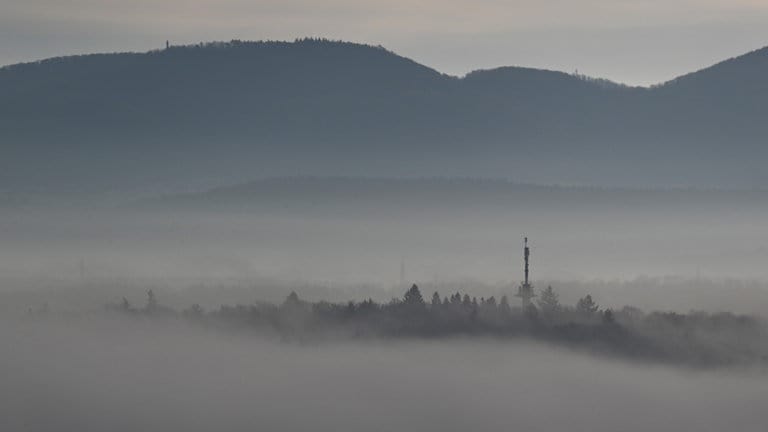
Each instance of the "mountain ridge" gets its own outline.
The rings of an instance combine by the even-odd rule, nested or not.
[[[463,75],[452,75],[438,70],[401,55],[380,45],[376,45],[339,40],[334,40],[319,38],[298,38],[293,41],[281,40],[264,40],[248,41],[240,40],[201,42],[195,44],[173,45],[166,48],[152,49],[145,51],[122,51],[81,54],[62,55],[4,65],[0,65],[0,71],[21,68],[28,66],[41,65],[90,58],[117,56],[142,56],[156,54],[161,54],[170,50],[209,48],[223,48],[240,45],[264,45],[287,46],[293,44],[310,42],[328,44],[338,44],[344,46],[380,50],[385,53],[393,55],[441,75],[461,80],[473,75],[503,70],[518,70],[535,71],[579,78],[587,81],[605,83],[611,86],[640,89],[651,89],[671,85],[681,80],[711,69],[736,63],[754,57],[764,56],[764,61],[768,61],[768,45],[731,57],[694,71],[684,73],[668,80],[648,85],[632,85],[611,79],[565,72],[560,70],[545,68],[539,68],[517,65],[507,65],[495,67],[474,69]]]
[[[0,188],[50,191],[117,190],[171,191],[191,187],[208,187],[268,176],[300,175],[449,176],[500,177],[522,182],[630,186],[764,187],[768,181],[760,163],[768,154],[764,145],[768,100],[768,48],[747,53],[654,87],[635,87],[561,72],[519,67],[507,67],[475,71],[462,77],[449,76],[378,46],[306,38],[292,42],[227,42],[174,47],[145,53],[101,54],[57,58],[0,68],[0,145],[8,157],[0,162]]]

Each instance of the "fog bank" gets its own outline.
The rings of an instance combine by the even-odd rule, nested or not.
[[[486,431],[509,430],[637,431],[672,430],[721,431],[725,430],[760,431],[765,429],[764,402],[768,396],[768,376],[762,371],[695,372],[683,369],[639,366],[599,359],[545,346],[519,342],[449,340],[435,341],[307,345],[283,343],[245,335],[236,336],[141,321],[98,320],[3,322],[0,333],[6,349],[0,360],[0,429],[33,431],[106,430],[118,431],[363,430]]]

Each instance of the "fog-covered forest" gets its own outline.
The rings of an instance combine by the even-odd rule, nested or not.
[[[764,424],[762,402],[767,395],[764,380],[768,364],[768,324],[764,318],[730,313],[643,311],[630,305],[616,310],[599,305],[589,293],[574,303],[561,302],[557,288],[539,287],[533,304],[524,311],[516,297],[475,298],[461,292],[427,294],[415,285],[388,301],[306,301],[293,292],[277,303],[258,301],[205,308],[197,304],[172,309],[150,288],[137,302],[122,298],[88,310],[57,309],[44,302],[19,314],[2,314],[0,332],[6,350],[0,360],[0,369],[4,372],[0,426],[6,430],[79,430],[97,427],[113,430],[239,430],[255,426],[268,429],[367,430],[413,427],[431,431],[498,430],[512,422],[529,430],[550,430],[573,423],[576,430],[644,430],[695,427],[703,431],[719,431],[738,423],[740,430],[760,430]]]
[[[766,362],[768,291],[760,263],[766,254],[761,237],[755,235],[765,223],[764,192],[691,189],[640,190],[526,185],[496,180],[462,179],[370,179],[301,177],[269,179],[196,193],[178,194],[121,202],[117,205],[91,204],[88,211],[36,205],[17,207],[14,218],[3,222],[5,243],[16,247],[6,251],[2,312],[22,320],[47,320],[53,317],[117,317],[163,325],[173,322],[202,330],[253,334],[299,344],[346,340],[421,340],[461,338],[498,339],[501,344],[532,341],[630,361],[701,367],[760,366]],[[512,228],[534,235],[531,269],[537,297],[524,309],[515,294],[524,274],[520,238]]]
[[[197,303],[179,311],[162,305],[152,290],[147,291],[146,303],[135,307],[124,296],[119,303],[110,303],[105,306],[107,311],[132,317],[159,321],[181,319],[192,324],[224,330],[253,332],[276,336],[288,341],[315,342],[322,340],[401,338],[494,337],[502,340],[533,339],[567,346],[584,351],[615,355],[636,361],[650,361],[699,366],[745,365],[768,366],[768,322],[761,318],[723,313],[692,312],[685,314],[670,312],[646,313],[636,307],[626,306],[617,311],[600,307],[589,294],[578,300],[575,305],[562,305],[556,291],[550,286],[541,291],[535,304],[512,307],[506,294],[498,300],[493,296],[479,299],[459,292],[443,297],[436,291],[426,300],[415,283],[401,297],[382,304],[369,299],[360,302],[332,303],[327,301],[307,302],[302,300],[292,291],[280,305],[260,301],[253,304],[223,305],[216,310],[206,311]],[[51,313],[46,309],[29,311],[30,316]]]

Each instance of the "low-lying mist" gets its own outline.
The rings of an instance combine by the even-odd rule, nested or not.
[[[373,431],[413,430],[432,431],[567,430],[572,431],[731,430],[764,432],[766,425],[764,410],[768,387],[764,370],[693,370],[619,362],[530,342],[456,338],[443,340],[342,342],[315,344],[288,343],[253,335],[207,331],[177,323],[94,316],[89,318],[3,319],[0,328],[3,351],[0,362],[0,430],[15,431],[192,431],[293,430],[339,431],[344,430]]]
[[[513,294],[522,276],[521,239],[527,234],[532,245],[531,274],[537,290],[552,285],[569,305],[590,293],[601,306],[619,309],[627,304],[646,310],[728,312],[768,316],[768,243],[763,233],[768,232],[766,193],[761,191],[633,190],[531,186],[491,180],[434,179],[428,180],[295,178],[267,180],[206,192],[127,202],[114,206],[88,205],[0,208],[0,312],[18,314],[46,305],[56,311],[96,309],[125,297],[137,305],[152,288],[166,304],[181,309],[197,302],[208,310],[224,304],[248,304],[257,301],[279,302],[292,290],[306,300],[361,301],[369,297],[381,302],[400,296],[409,283],[417,283],[426,294],[462,291],[478,298]]]
[[[217,431],[264,430],[579,431],[722,430],[766,431],[765,402],[768,396],[768,329],[767,207],[763,191],[639,191],[527,186],[495,181],[293,179],[268,181],[208,192],[110,206],[0,207],[0,431]],[[513,296],[522,277],[522,240],[531,237],[533,284],[538,295],[550,284],[562,304],[525,311]],[[402,294],[414,282],[420,287],[424,302],[410,303]],[[577,306],[588,294],[595,304]]]

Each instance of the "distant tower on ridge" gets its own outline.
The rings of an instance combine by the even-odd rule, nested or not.
[[[170,45],[169,46],[169,42],[170,41],[166,40],[166,49],[169,49]]]
[[[522,285],[518,286],[518,292],[515,297],[521,297],[522,303],[522,307],[524,311],[532,304],[531,299],[535,297],[534,288],[529,279],[529,261],[530,251],[528,245],[528,238],[525,236],[524,243],[524,267],[525,279]]]

